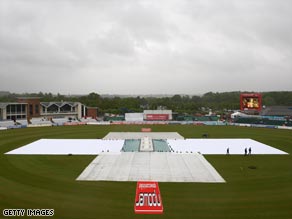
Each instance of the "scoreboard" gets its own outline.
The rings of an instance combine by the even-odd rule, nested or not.
[[[261,111],[262,107],[262,95],[259,93],[242,93],[240,96],[240,110],[244,111],[245,110],[252,110]]]

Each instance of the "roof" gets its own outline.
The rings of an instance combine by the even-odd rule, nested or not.
[[[7,103],[0,103],[0,108],[7,108],[5,107],[9,104]]]
[[[264,116],[292,116],[292,106],[269,106],[271,107],[266,107],[266,108],[262,110],[261,115]]]
[[[40,104],[45,107],[49,107],[50,106],[55,105],[59,107],[61,107],[65,105],[75,106],[78,105],[78,102],[41,102]]]
[[[17,97],[17,99],[41,99],[41,97]]]
[[[172,110],[144,110],[144,114],[172,114]]]

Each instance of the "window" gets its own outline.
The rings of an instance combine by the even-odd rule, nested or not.
[[[70,112],[71,110],[71,106],[68,104],[66,104],[64,105],[60,108],[61,113],[62,112]]]
[[[35,105],[35,114],[39,114],[39,105],[37,105],[39,104]]]
[[[57,113],[59,110],[58,106],[54,104],[50,105],[47,109],[47,112],[50,113]]]
[[[33,105],[31,103],[29,106],[29,113],[32,117],[33,113]]]

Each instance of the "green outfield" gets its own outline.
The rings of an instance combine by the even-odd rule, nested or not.
[[[13,209],[17,208],[30,209],[54,209],[54,218],[82,219],[93,218],[208,218],[232,218],[241,219],[254,218],[259,219],[292,218],[292,131],[286,130],[222,126],[155,125],[151,126],[118,125],[110,126],[91,126],[63,127],[30,128],[0,131],[0,218],[5,218],[2,213],[3,209]],[[164,209],[164,215],[135,215],[133,210],[135,195],[136,183],[130,182],[92,182],[75,180],[88,164],[93,160],[95,156],[65,156],[9,155],[4,155],[6,152],[42,138],[103,138],[108,132],[133,131],[140,131],[142,127],[151,127],[152,131],[167,132],[177,132],[187,138],[200,138],[204,133],[208,133],[210,138],[251,138],[289,153],[289,155],[265,155],[249,156],[233,155],[229,156],[221,155],[210,155],[205,157],[216,169],[227,182],[218,184],[212,183],[159,183]]]

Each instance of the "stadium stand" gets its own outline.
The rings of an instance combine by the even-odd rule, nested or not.
[[[261,115],[264,116],[292,116],[292,106],[269,106],[271,107],[266,107],[262,110]]]
[[[177,119],[179,121],[199,121],[206,122],[213,121],[217,121],[219,120],[217,116],[194,116],[188,115],[186,116],[178,116]]]
[[[23,127],[27,127],[28,123],[27,119],[24,119],[20,120],[16,120],[16,124],[21,125]]]
[[[104,121],[124,121],[125,119],[125,117],[123,116],[111,116],[113,117],[109,116],[105,116],[104,119]]]
[[[62,126],[63,125],[66,123],[70,122],[71,121],[67,118],[54,118],[52,121],[54,125]]]
[[[10,120],[2,120],[4,121],[0,121],[0,127],[11,128],[13,128],[15,125],[14,121]]]
[[[253,124],[262,125],[279,126],[292,126],[292,120],[288,119],[273,119],[261,117],[253,118],[249,118],[237,117],[239,118],[235,118],[234,121],[235,123],[246,124]]]
[[[30,126],[52,126],[52,122],[49,120],[45,118],[41,117],[39,118],[32,118],[30,121],[29,127]]]
[[[96,119],[89,117],[85,117],[87,118],[81,118],[80,121],[86,123],[95,123],[98,121]]]
[[[16,120],[16,124],[17,123],[21,125],[27,125],[28,123],[27,119],[23,119],[25,120]]]

